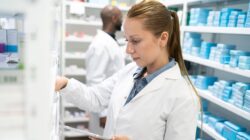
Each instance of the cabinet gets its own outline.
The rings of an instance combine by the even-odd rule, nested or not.
[[[18,1],[12,0],[2,0],[0,7],[0,18],[8,18],[12,19],[11,25],[13,24],[12,29],[18,32],[13,38],[17,39],[15,44],[8,44],[16,47],[15,52],[8,50],[3,53],[11,55],[16,54],[18,57],[17,62],[9,63],[1,60],[1,63],[6,63],[0,67],[0,96],[1,100],[0,107],[0,140],[38,140],[51,139],[55,140],[59,139],[59,134],[57,126],[56,113],[54,115],[52,108],[55,99],[53,94],[56,71],[57,66],[56,51],[58,44],[51,42],[57,38],[58,32],[54,27],[55,23],[56,8],[54,4],[58,1],[48,1],[44,0],[30,1],[22,0]],[[36,20],[38,16],[40,20]],[[5,31],[5,27],[2,27]],[[53,33],[56,36],[52,36]],[[0,55],[4,55],[2,52]],[[21,62],[22,66],[19,65]]]
[[[183,13],[181,29],[181,33],[183,52],[184,59],[189,62],[190,62],[193,67],[193,73],[191,74],[209,75],[218,77],[219,80],[227,80],[225,81],[233,80],[239,82],[249,83],[250,79],[250,70],[242,69],[238,67],[233,67],[228,64],[224,64],[220,62],[207,59],[201,57],[196,54],[194,49],[189,52],[189,54],[185,47],[187,43],[185,40],[185,33],[197,33],[201,34],[202,41],[211,42],[226,44],[231,44],[236,45],[236,50],[250,51],[248,41],[250,38],[250,28],[244,27],[222,27],[213,25],[199,25],[197,26],[190,24],[189,19],[194,20],[190,14],[194,8],[201,8],[208,9],[221,12],[223,8],[226,8],[242,9],[242,11],[247,13],[249,10],[249,1],[245,0],[236,1],[224,0],[215,0],[211,1],[203,0],[196,0],[190,1],[187,0],[173,7],[181,7],[178,9],[183,9]],[[212,91],[197,88],[198,93],[202,99],[206,100],[206,104],[203,105],[207,107],[206,108],[211,114],[229,121],[242,127],[246,128],[246,129],[249,134],[250,126],[250,112],[244,110],[242,106],[240,107],[232,103],[226,101],[214,95],[217,91],[216,90]],[[198,123],[198,127],[203,129],[201,130],[205,132],[204,139],[211,139],[222,140],[227,139],[220,134],[213,128],[207,123],[203,123],[203,126],[199,120]],[[202,16],[206,18],[206,23],[209,19],[209,14]],[[229,20],[232,18],[228,15],[230,17]],[[228,10],[230,9],[223,9]]]

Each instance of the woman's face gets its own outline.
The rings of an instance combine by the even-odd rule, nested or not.
[[[128,42],[127,46],[126,51],[132,58],[136,63],[138,66],[142,67],[146,67],[148,68],[153,67],[153,69],[157,69],[163,65],[165,65],[162,59],[166,59],[167,61],[166,51],[163,40],[159,37],[155,37],[151,32],[143,28],[143,20],[139,19],[131,18],[126,18],[125,22],[124,23],[124,30],[126,39]],[[166,42],[167,38],[165,41],[165,45],[167,43]]]

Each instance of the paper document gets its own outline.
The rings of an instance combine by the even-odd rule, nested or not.
[[[95,134],[86,130],[79,129],[68,126],[64,126],[65,129],[73,131],[79,133],[84,134],[91,137],[96,138],[100,140],[110,140],[113,138],[110,138],[98,135],[99,134]]]

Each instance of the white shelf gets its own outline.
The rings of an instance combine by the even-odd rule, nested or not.
[[[87,8],[92,8],[101,9],[105,7],[106,5],[92,3],[84,2],[71,1],[67,1],[66,3],[65,1],[65,5],[71,6],[69,5],[76,3],[83,6]],[[120,10],[124,11],[128,11],[130,8],[131,7],[125,6],[117,6]]]
[[[208,125],[203,123],[202,130],[210,136],[216,140],[227,140],[219,134],[213,129],[208,126]],[[198,126],[201,130],[201,123],[202,122],[198,121]]]
[[[75,107],[73,104],[69,103],[65,103],[64,106],[65,107],[70,108]]]
[[[218,27],[202,26],[185,26],[181,27],[181,30],[185,32],[190,32],[207,33],[212,33],[227,34],[231,34],[246,35],[250,35],[250,28],[242,28],[226,27]]]
[[[79,38],[75,37],[73,38],[66,38],[65,41],[68,42],[74,42],[87,43],[92,43],[90,42],[94,39],[90,38],[85,39],[87,38]]]
[[[66,73],[65,74],[65,75],[70,76],[86,76],[86,72],[77,72],[79,73],[75,72],[69,73],[70,72]]]
[[[221,64],[220,63],[205,59],[194,56],[187,54],[185,54],[183,55],[185,60],[193,62],[198,64],[203,65],[214,68],[220,70],[231,73],[245,77],[250,78],[250,70],[244,70],[237,68],[232,68],[227,65]]]
[[[218,105],[223,108],[226,109],[231,112],[237,115],[243,117],[241,118],[245,118],[245,119],[250,121],[250,113],[233,105],[222,100],[212,95],[212,93],[206,90],[197,89],[198,92],[200,96],[210,101],[210,102],[214,102],[213,103]]]
[[[90,119],[86,117],[76,117],[74,118],[65,118],[64,121],[66,123],[74,123],[85,122],[89,122]]]
[[[88,21],[80,20],[72,19],[68,19],[64,22],[67,24],[79,25],[94,26],[102,26],[102,25],[101,21]]]
[[[89,137],[85,134],[83,134],[75,132],[68,131],[64,131],[64,136],[67,137],[73,138],[76,137]]]
[[[66,59],[85,59],[86,58],[85,54],[81,55],[83,56],[71,54],[65,54],[64,57]]]

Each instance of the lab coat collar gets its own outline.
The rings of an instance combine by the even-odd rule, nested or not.
[[[129,102],[132,103],[141,97],[147,94],[154,93],[154,91],[162,89],[161,87],[165,85],[163,83],[167,82],[167,80],[176,80],[181,78],[182,77],[180,71],[180,69],[177,62],[173,67],[165,71],[156,77],[146,86]],[[129,106],[129,103],[128,104]]]
[[[166,77],[164,78],[169,79],[175,80],[180,79],[182,77],[178,63],[176,63],[175,66],[174,66],[166,71],[162,73],[162,77]]]
[[[103,35],[101,36],[106,38],[104,39],[107,39],[107,41],[111,41],[112,39],[112,43],[115,43],[116,45],[116,40],[111,36],[107,33],[102,30],[98,29],[97,32],[97,34]]]

